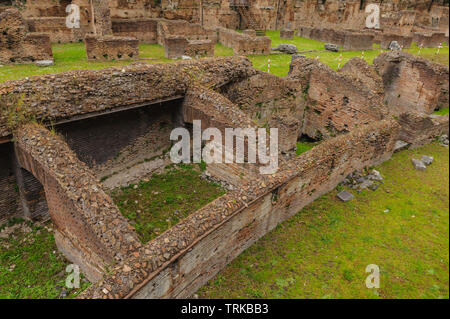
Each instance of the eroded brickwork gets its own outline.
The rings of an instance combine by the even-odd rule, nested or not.
[[[449,67],[431,62],[423,58],[419,57],[403,52],[388,52],[380,55],[374,60],[374,64],[383,79],[385,92],[384,101],[389,108],[390,112],[397,114],[414,111],[429,114],[436,109],[448,106],[449,100]]]
[[[181,61],[173,63],[148,65],[144,64],[136,64],[121,68],[112,68],[101,70],[88,70],[72,71],[54,75],[49,75],[0,83],[0,100],[5,100],[9,95],[20,96],[24,95],[23,104],[27,113],[32,114],[38,119],[51,120],[56,123],[64,119],[80,117],[87,114],[97,114],[120,108],[132,107],[137,105],[150,104],[163,100],[179,98],[185,95],[187,88],[191,82],[193,74],[199,79],[200,83],[213,87],[220,87],[227,84],[250,76],[256,73],[248,59],[239,57],[228,57],[224,58],[204,59],[197,61]],[[0,137],[6,137],[11,134],[7,124],[7,118],[4,114],[0,114]]]
[[[1,13],[0,14],[0,64],[23,63],[30,63],[39,60],[46,60],[53,59],[50,38],[48,35],[39,33],[29,33],[28,28],[20,12],[16,9],[8,9]]]
[[[240,189],[235,190],[207,205],[140,249],[138,253],[126,260],[124,264],[114,268],[113,273],[100,284],[91,286],[80,296],[86,298],[181,298],[190,296],[236,256],[279,223],[294,215],[303,207],[318,197],[332,189],[352,171],[387,160],[391,155],[400,129],[396,121],[383,121],[359,128],[351,133],[335,138],[323,143],[310,152],[291,160],[277,173],[268,177],[257,177],[248,183],[242,184]]]
[[[263,55],[270,54],[271,50],[271,40],[267,37],[263,36],[259,37],[254,37],[231,30],[223,28],[220,28],[218,32],[219,32],[219,42],[224,45],[233,49],[235,55]]]
[[[15,150],[19,165],[34,175],[43,184],[50,214],[55,230],[55,239],[59,249],[73,262],[79,265],[89,280],[94,281],[101,279],[107,265],[121,260],[132,251],[140,247],[136,234],[109,197],[103,192],[102,188],[85,164],[79,161],[75,154],[62,139],[44,128],[36,124],[29,124],[19,129],[16,134]]]
[[[131,38],[111,36],[104,36],[100,37],[96,36],[86,36],[85,41],[86,51],[88,60],[124,60],[135,59],[139,57],[139,41],[135,38]]]
[[[345,72],[337,73],[327,66],[314,59],[309,59],[304,58],[295,60],[292,64],[293,68],[290,77],[301,81],[306,96],[308,108],[306,110],[302,129],[303,133],[314,139],[320,139],[334,136],[338,134],[350,131],[359,126],[383,119],[386,113],[382,103],[382,99],[379,94],[361,81],[355,81],[352,76],[348,76]]]

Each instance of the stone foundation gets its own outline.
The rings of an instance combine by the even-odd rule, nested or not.
[[[294,35],[295,35],[295,31],[291,30],[281,30],[280,33],[280,38],[283,39],[293,39]]]
[[[95,37],[97,36],[86,36],[85,41],[86,49],[88,60],[122,60],[135,59],[139,57],[139,42],[136,38],[131,38],[111,36]]]
[[[410,36],[405,36],[394,34],[387,34],[383,33],[380,37],[380,48],[383,49],[389,49],[389,46],[392,41],[397,41],[401,47],[405,49],[410,48],[413,38]]]
[[[249,36],[254,37],[256,37],[256,31],[251,29],[246,29],[248,30],[243,30],[242,33]]]
[[[416,33],[414,36],[414,41],[416,41],[418,46],[428,47],[435,48],[439,47],[443,42],[447,41],[446,37],[444,33],[434,33],[430,34]]]
[[[368,50],[372,50],[374,40],[374,36],[369,34],[359,33],[346,33],[344,43],[343,45],[345,50],[352,51]]]
[[[141,43],[147,43],[152,44],[157,42],[158,30],[157,32],[158,21],[155,19],[112,19],[112,31],[115,36],[124,37],[134,37],[138,39]]]
[[[183,56],[198,57],[214,57],[214,43],[210,40],[187,40],[186,38],[179,36],[172,36],[165,38],[165,58],[179,58]]]
[[[263,55],[270,54],[271,50],[271,40],[267,37],[253,37],[243,34],[237,32],[229,29],[219,28],[219,42],[228,47],[233,48],[234,54],[237,55]]]
[[[1,13],[0,14],[0,64],[25,63],[31,63],[37,60],[52,60],[53,56],[51,47],[50,38],[48,35],[40,33],[29,33],[28,28],[23,18],[17,9],[8,9]]]

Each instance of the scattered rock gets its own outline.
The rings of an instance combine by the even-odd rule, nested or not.
[[[298,52],[297,46],[296,46],[292,44],[282,44],[273,50],[289,54],[294,54]]]
[[[350,201],[354,199],[354,195],[350,193],[349,192],[344,190],[344,191],[339,192],[337,195],[338,198],[344,202],[346,202]]]
[[[412,158],[412,162],[415,169],[418,170],[422,171],[426,170],[426,166],[425,165],[421,160],[413,159]]]
[[[400,45],[397,41],[391,41],[391,43],[389,45],[389,49],[393,51],[400,51],[402,49]]]
[[[379,188],[379,184],[377,183],[373,183],[369,188],[373,191],[377,190]]]
[[[43,60],[39,61],[35,61],[37,62],[35,64],[40,67],[45,67],[52,66],[54,65],[54,61],[52,60]]]
[[[377,181],[381,181],[385,179],[381,176],[380,172],[374,169],[370,172],[372,173],[368,176],[369,178],[369,179]]]
[[[409,144],[401,140],[397,140],[399,141],[396,141],[396,143],[394,147],[394,152],[395,152],[406,149],[409,145]]]
[[[68,294],[67,290],[63,288],[60,293],[59,296],[61,298],[65,298],[69,295]]]
[[[447,146],[449,145],[449,139],[448,135],[444,135],[446,134],[443,135],[439,137],[439,141],[442,145]]]
[[[359,185],[359,189],[362,190],[373,186],[374,182],[368,179],[367,179],[365,180]]]
[[[434,159],[435,158],[430,156],[424,155],[423,155],[421,159],[422,162],[427,166],[431,165],[433,163]]]
[[[338,52],[339,50],[339,46],[335,44],[327,43],[324,46],[325,50],[333,52]]]

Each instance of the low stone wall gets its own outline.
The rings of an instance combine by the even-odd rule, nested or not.
[[[338,30],[327,28],[318,28],[314,27],[300,26],[298,30],[298,35],[302,37],[307,38],[318,41],[330,43],[345,47],[344,50],[354,51],[365,50],[371,50],[375,39],[374,35],[370,33],[366,32],[361,32],[350,30]]]
[[[347,32],[345,35],[344,45],[343,43],[344,50],[353,51],[368,50],[372,50],[374,40],[374,36],[369,34],[352,32]]]
[[[126,37],[134,37],[138,39],[141,43],[146,43],[150,44],[157,43],[158,35],[158,19],[112,19],[112,31],[115,36]]]
[[[157,29],[158,37],[158,43],[165,46],[165,38],[172,36],[182,36],[189,40],[210,40],[214,43],[218,42],[217,41],[217,33],[215,30],[207,29],[203,28],[200,24],[190,23],[186,21],[180,20],[165,20],[161,19],[158,23]]]
[[[376,83],[382,84],[375,79],[367,80],[377,73],[364,70],[371,67],[364,61],[359,64],[355,64],[353,69],[357,69],[368,79],[359,79],[347,72],[336,72],[329,67],[314,59],[301,58],[293,61],[292,68],[289,78],[301,81],[308,106],[303,119],[302,132],[312,138],[317,139],[327,138],[353,130],[359,126],[383,119],[386,115],[386,109],[382,102],[381,88],[372,87]]]
[[[184,37],[180,36],[170,36],[165,39],[165,58],[179,58],[183,56],[198,57],[214,57],[214,43],[210,40],[188,40]]]
[[[144,64],[132,65],[122,68],[111,68],[100,70],[85,70],[73,71],[52,75],[47,75],[0,83],[0,100],[7,106],[12,107],[16,105],[17,101],[8,101],[9,96],[23,97],[23,107],[26,113],[32,114],[38,119],[52,121],[56,123],[65,119],[74,119],[93,114],[106,113],[112,110],[154,103],[158,101],[183,97],[192,79],[192,75],[198,75],[199,82],[212,87],[218,87],[250,76],[256,73],[248,59],[240,57],[225,57],[219,58],[176,62],[172,63],[148,65]],[[11,134],[7,124],[7,116],[0,113],[0,137],[6,137]]]
[[[101,37],[93,36],[86,36],[85,41],[86,49],[88,60],[122,60],[135,59],[139,57],[139,41],[135,38],[131,38],[111,36],[105,36]]]
[[[218,28],[219,36],[219,42],[224,45],[233,49],[235,55],[263,55],[270,54],[271,50],[271,40],[267,37],[253,37],[231,30],[223,28]]]
[[[445,33],[434,33],[428,34],[420,33],[416,33],[413,38],[414,42],[415,40],[419,46],[435,48],[439,47],[443,42],[447,41],[447,39],[445,35]]]
[[[34,175],[42,184],[45,191],[49,211],[54,227],[57,246],[69,260],[79,265],[83,272],[90,281],[94,282],[101,279],[108,265],[121,260],[141,246],[136,234],[109,197],[104,193],[101,186],[85,164],[78,160],[75,154],[60,137],[56,136],[46,129],[36,124],[30,124],[21,128],[16,132],[15,150],[18,163],[21,167]]]
[[[248,30],[243,30],[242,33],[249,36],[254,37],[256,37],[256,31],[251,29],[246,29]]]
[[[401,47],[405,49],[410,48],[413,38],[410,36],[404,36],[396,34],[388,33],[384,33],[379,37],[381,38],[380,43],[380,48],[383,49],[389,49],[389,46],[392,41],[397,41]]]
[[[296,31],[290,30],[281,30],[280,33],[280,38],[283,39],[293,39],[295,32]]]
[[[100,283],[93,285],[80,295],[81,298],[184,298],[189,297],[244,250],[281,222],[296,214],[305,206],[320,196],[331,190],[350,173],[357,169],[378,164],[390,158],[399,132],[399,126],[394,120],[373,123],[365,127],[361,127],[346,135],[335,138],[325,142],[299,157],[292,159],[273,176],[256,178],[250,182],[207,205],[141,248],[139,252],[129,257],[122,266],[115,268],[112,273]]]
[[[67,28],[66,23],[66,17],[41,17],[39,18],[30,18],[26,20],[28,26],[30,31],[33,32],[45,33],[49,35],[51,42],[56,43],[66,43],[70,42],[79,41],[83,39],[82,33],[76,33],[75,29],[71,29]]]

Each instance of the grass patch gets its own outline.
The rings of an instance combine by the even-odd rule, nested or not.
[[[433,114],[438,115],[445,115],[449,114],[449,109],[448,107],[446,108],[442,108],[434,112],[433,113]]]
[[[0,230],[12,227],[14,228],[13,232],[9,234],[8,238],[0,238],[0,299],[47,299],[60,298],[61,289],[65,286],[65,281],[68,274],[65,272],[66,266],[70,264],[57,249],[54,238],[53,233],[50,228],[51,224],[41,225],[19,219],[15,219],[1,226]],[[68,290],[68,298],[74,297],[89,286],[89,282],[82,280],[80,289],[76,289]]]
[[[336,198],[337,190],[330,192],[312,203],[292,218],[283,223],[244,252],[197,293],[203,298],[449,298],[449,153],[447,148],[434,143],[419,149],[403,151],[395,154],[392,159],[377,167],[386,180],[377,191],[366,190],[359,194],[351,190],[357,198],[345,204]],[[377,264],[381,270],[380,289],[369,289],[365,287],[365,267],[370,264]],[[420,158],[421,154],[435,156],[435,162],[423,172],[413,169],[410,158]]]
[[[167,171],[161,174],[154,174],[150,180],[141,182],[137,185],[131,185],[113,192],[112,197],[124,216],[127,217],[135,228],[142,242],[145,243],[151,240],[192,213],[225,193],[224,189],[218,185],[201,178],[201,168],[197,165],[179,165],[170,167]]]
[[[300,155],[310,150],[319,144],[321,143],[319,142],[315,142],[305,139],[303,139],[296,143],[297,147],[296,152],[297,155]]]

